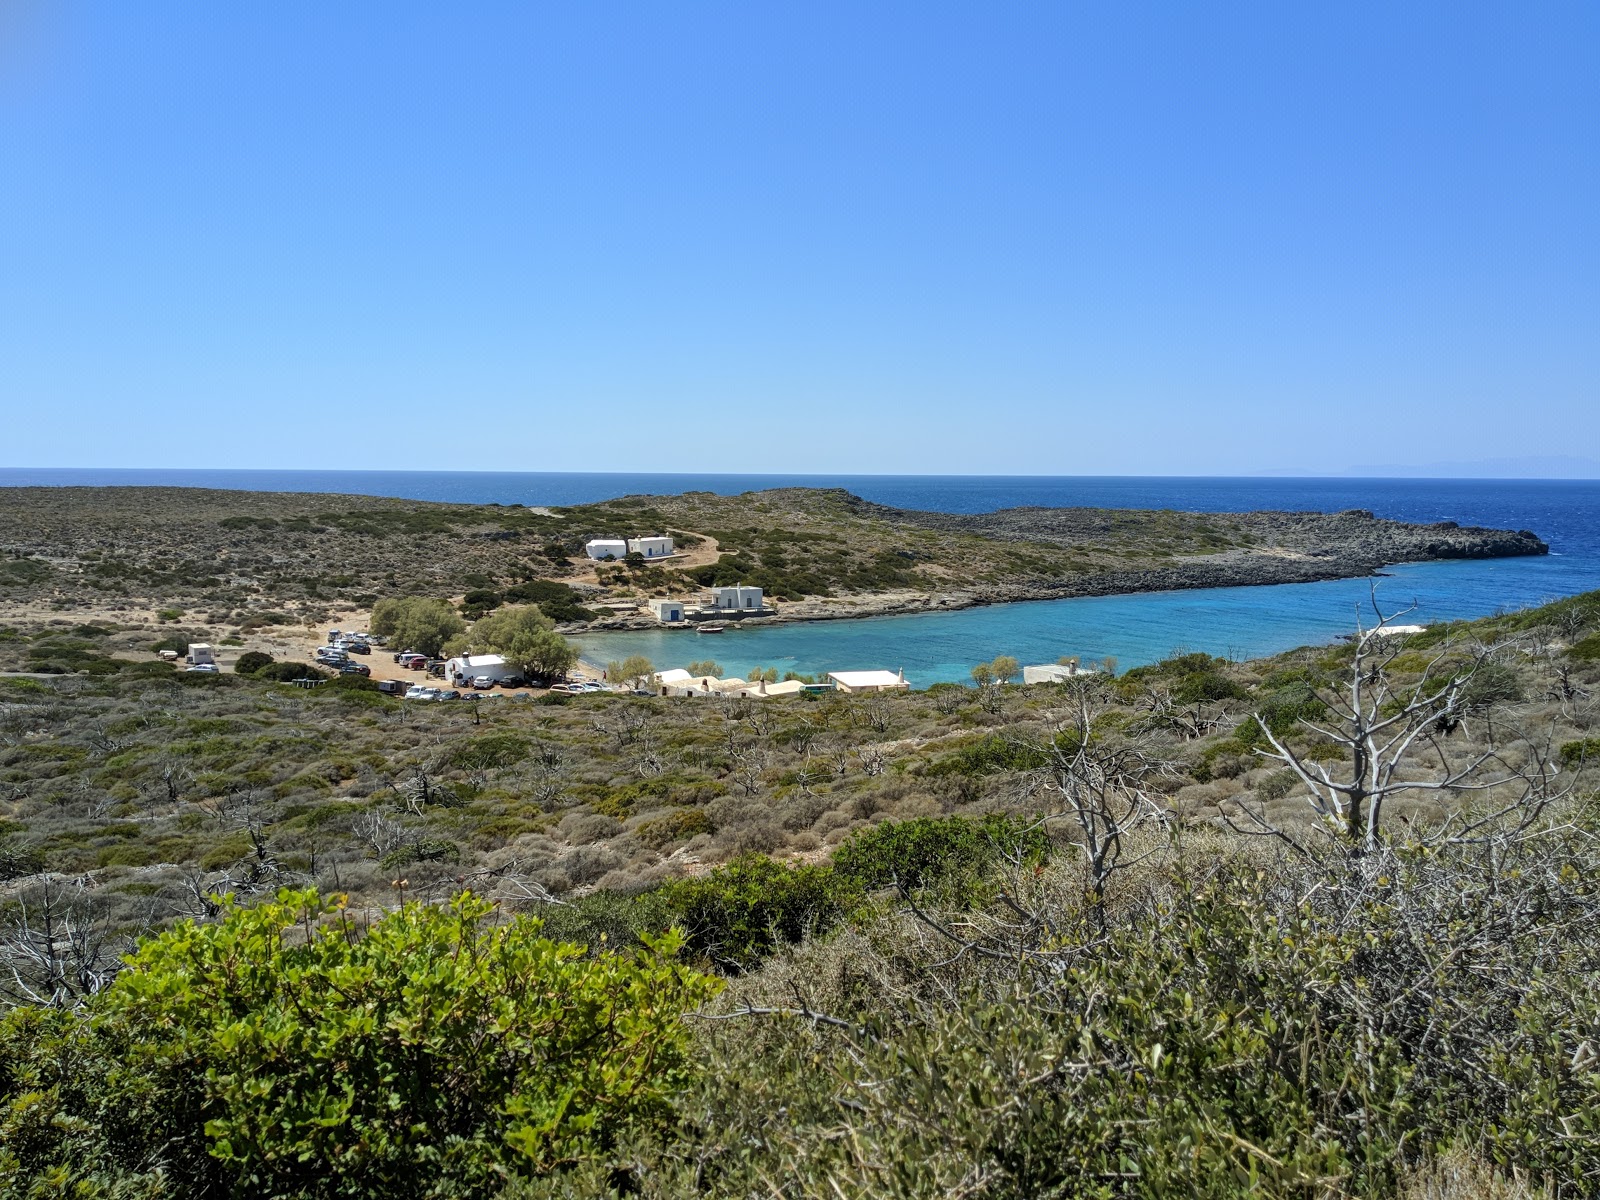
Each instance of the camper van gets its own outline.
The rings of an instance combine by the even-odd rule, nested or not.
[[[210,664],[214,665],[216,661],[214,651],[211,645],[203,643],[193,643],[188,645],[188,652],[185,661],[189,664],[195,666]]]

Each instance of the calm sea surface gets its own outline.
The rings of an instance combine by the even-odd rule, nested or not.
[[[840,486],[881,504],[950,512],[979,512],[1020,505],[1134,507],[1204,511],[1372,509],[1378,516],[1421,523],[1442,520],[1535,531],[1553,547],[1549,558],[1418,564],[1391,568],[1378,585],[1385,606],[1419,605],[1411,620],[1422,623],[1483,615],[1600,588],[1600,481],[1487,481],[1261,478],[833,476],[165,470],[0,469],[0,485],[154,485],[371,494],[468,503],[574,504],[629,494],[706,490],[726,494],[778,486]],[[664,668],[711,656],[730,674],[765,665],[808,673],[838,669],[903,668],[916,684],[966,678],[971,665],[1004,652],[1027,662],[1050,662],[1062,655],[1115,656],[1125,669],[1184,649],[1247,657],[1330,640],[1353,627],[1355,606],[1368,598],[1369,580],[1016,603],[951,613],[731,630],[715,638],[676,631],[592,635],[584,639],[585,657],[599,662],[638,652]]]

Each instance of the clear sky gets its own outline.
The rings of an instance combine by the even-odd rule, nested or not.
[[[304,467],[573,470],[1216,474],[1558,454],[1600,457],[1600,4],[1570,3],[825,3],[148,3],[5,0],[0,6],[0,465]]]

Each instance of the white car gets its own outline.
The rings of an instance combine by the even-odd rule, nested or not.
[[[404,695],[404,699],[413,700],[431,700],[436,698],[438,694],[438,689],[413,684]]]
[[[202,663],[185,668],[185,673],[207,673],[214,674],[219,673],[219,667],[214,663]]]

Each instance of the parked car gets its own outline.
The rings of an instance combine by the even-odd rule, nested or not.
[[[432,688],[421,685],[413,685],[404,693],[404,698],[410,700],[426,700],[431,699],[437,694],[437,689]]]
[[[339,670],[341,674],[352,674],[359,675],[363,677],[370,677],[371,673],[370,668],[365,665],[349,661],[339,664]]]
[[[462,698],[462,693],[456,689],[440,690],[435,698],[439,700],[458,700]]]
[[[573,684],[560,683],[552,685],[548,690],[552,693],[571,695],[583,694],[583,686],[579,684]]]
[[[397,661],[406,669],[418,670],[423,669],[429,664],[426,656],[418,653],[408,653],[402,655]]]
[[[202,673],[215,674],[219,673],[219,668],[217,664],[213,663],[202,663],[194,665],[185,668],[185,673]]]
[[[479,676],[472,679],[470,686],[475,689],[480,690],[487,690],[493,687],[494,681],[488,676]]]
[[[371,648],[366,642],[347,640],[339,644],[348,652],[365,655],[371,654]]]

